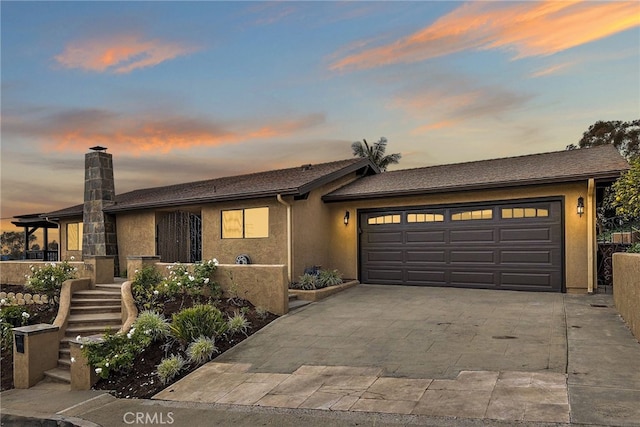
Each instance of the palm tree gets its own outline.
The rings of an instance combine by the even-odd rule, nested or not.
[[[353,151],[353,155],[363,158],[369,158],[372,162],[378,166],[380,170],[384,172],[390,164],[398,164],[401,157],[400,153],[385,155],[388,140],[384,137],[382,137],[376,142],[370,146],[364,138],[362,142],[358,141],[352,143],[351,147]]]

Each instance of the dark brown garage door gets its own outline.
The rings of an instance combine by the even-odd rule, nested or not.
[[[360,233],[360,268],[361,282],[371,284],[417,285],[562,292],[563,288],[563,244],[562,205],[560,201],[538,201],[517,203],[429,208],[414,207],[392,210],[361,211],[359,220]]]

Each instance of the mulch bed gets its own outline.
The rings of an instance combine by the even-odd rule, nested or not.
[[[195,365],[189,365],[175,378],[167,384],[162,384],[156,374],[156,368],[162,359],[173,354],[184,353],[178,344],[168,345],[158,342],[154,342],[141,353],[137,357],[134,362],[134,368],[129,372],[123,374],[113,373],[110,378],[99,380],[93,389],[107,390],[113,395],[119,398],[149,398],[195,370],[199,367]],[[215,304],[224,314],[231,315],[236,311],[247,308],[245,316],[251,324],[246,336],[241,333],[229,339],[216,339],[216,346],[219,350],[218,355],[233,347],[277,318],[274,314],[269,313],[263,318],[257,317],[254,306],[248,301],[239,299],[230,301],[225,298]],[[12,349],[2,350],[1,361],[2,391],[13,388],[13,358]],[[44,310],[49,306],[31,305],[31,312],[30,324],[39,323],[52,323],[57,313]],[[171,301],[165,301],[163,313],[166,318],[170,319],[172,314],[183,308],[191,307],[195,302],[188,296]],[[0,290],[6,292],[26,292],[25,286],[17,285],[1,285]]]

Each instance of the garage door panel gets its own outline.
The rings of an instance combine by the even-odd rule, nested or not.
[[[373,251],[367,252],[367,262],[384,262],[388,263],[397,262],[403,262],[403,251],[399,250],[394,251],[388,250],[386,251]]]
[[[493,272],[469,271],[452,271],[450,275],[450,281],[452,285],[462,286],[489,285],[493,285],[495,282],[495,275]]]
[[[500,230],[500,242],[530,242],[534,241],[545,242],[550,242],[552,239],[552,230],[548,227],[543,228],[528,228],[506,229]]]
[[[485,264],[494,265],[495,261],[494,257],[496,252],[487,250],[483,251],[476,250],[476,251],[465,250],[461,251],[451,250],[450,254],[450,263],[462,263]]]
[[[406,263],[413,263],[417,262],[422,263],[445,263],[446,254],[444,250],[436,251],[428,251],[410,250],[406,250]]]
[[[407,283],[414,284],[422,284],[442,286],[446,286],[446,272],[443,270],[410,270],[410,268],[407,272]]]
[[[490,242],[494,242],[495,238],[495,230],[491,229],[482,229],[478,230],[470,229],[466,229],[456,230],[452,229],[450,232],[450,243],[469,243]]]
[[[533,264],[552,265],[552,251],[548,250],[533,250],[529,251],[525,250],[502,250],[500,253],[500,264]]]
[[[359,216],[362,233],[360,239],[360,276],[365,283],[468,287],[499,289],[551,291],[562,291],[564,277],[563,272],[564,257],[563,242],[562,203],[558,201],[515,201],[511,203],[478,205],[464,207],[438,208],[438,221],[434,217],[415,213],[431,209],[415,207],[370,211]],[[486,219],[470,218],[457,220],[453,215],[462,211],[493,213]],[[366,219],[373,215],[398,219],[397,223],[371,224]]]
[[[446,234],[444,230],[432,231],[415,231],[407,230],[406,233],[406,239],[407,243],[446,243]]]
[[[400,231],[386,231],[380,232],[381,231],[377,232],[368,234],[368,243],[372,244],[381,243],[403,243],[403,233]]]
[[[369,269],[365,283],[372,283],[376,281],[381,281],[395,283],[400,283],[404,280],[403,273],[402,269]]]

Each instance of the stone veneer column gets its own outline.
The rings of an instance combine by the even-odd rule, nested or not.
[[[117,255],[116,224],[115,217],[104,213],[103,209],[115,203],[115,194],[112,155],[105,152],[103,147],[92,147],[92,152],[85,154],[85,176],[83,222],[83,256],[113,256],[117,259],[114,263],[114,270],[118,268]],[[114,271],[114,276],[119,272]]]

